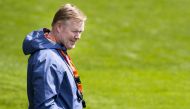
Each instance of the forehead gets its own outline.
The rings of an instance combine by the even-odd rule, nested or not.
[[[82,31],[84,30],[84,21],[80,21],[75,19],[69,19],[71,20],[67,20],[65,23],[68,28]]]

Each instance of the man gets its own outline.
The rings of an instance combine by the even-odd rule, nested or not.
[[[27,91],[29,103],[29,109],[81,109],[85,106],[85,102],[83,99],[82,91],[82,87],[78,73],[71,60],[66,51],[75,48],[75,43],[81,38],[81,34],[84,30],[84,25],[86,17],[77,7],[70,4],[66,4],[57,11],[54,17],[52,24],[52,28],[51,30],[44,28],[38,31],[34,31],[27,35],[23,43],[23,51],[25,55],[31,54],[28,61],[27,80]]]

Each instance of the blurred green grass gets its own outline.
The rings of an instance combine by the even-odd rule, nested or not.
[[[84,91],[88,106],[87,109],[173,109],[190,109],[190,88],[188,87],[190,84],[189,75],[190,69],[190,45],[190,35],[188,22],[190,22],[190,9],[189,5],[190,1],[186,0],[135,0],[127,0],[113,1],[103,0],[99,1],[93,0],[86,1],[68,0],[63,1],[59,0],[56,1],[52,0],[47,1],[33,0],[23,1],[25,0],[5,0],[0,2],[0,18],[1,22],[0,29],[0,34],[1,38],[0,45],[1,49],[0,54],[0,109],[20,109],[27,108],[26,86],[26,71],[27,57],[22,54],[22,42],[26,34],[34,30],[45,27],[50,27],[51,21],[54,14],[58,7],[62,4],[68,2],[75,4],[83,10],[87,14],[88,18],[86,26],[86,30],[83,34],[82,38],[75,49],[69,52],[71,55],[80,73],[84,86]]]

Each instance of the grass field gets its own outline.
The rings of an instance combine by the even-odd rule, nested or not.
[[[26,82],[26,74],[27,60],[28,56],[24,56],[22,52],[22,42],[26,34],[34,30],[45,27],[50,27],[53,15],[59,6],[63,3],[69,2],[75,4],[83,10],[87,14],[88,18],[85,31],[80,42],[74,50],[69,51],[80,73],[84,86],[84,93],[87,104],[87,109],[190,109],[190,50],[190,9],[190,0],[112,0],[114,1],[106,0],[69,0],[50,0],[46,1],[38,0],[1,0],[0,3],[0,49],[0,109],[27,109]]]

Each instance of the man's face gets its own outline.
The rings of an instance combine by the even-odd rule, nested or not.
[[[72,19],[70,20],[69,20],[61,24],[59,28],[58,38],[58,42],[62,44],[68,49],[76,48],[75,47],[76,42],[80,39],[81,35],[81,34],[84,30],[84,21],[80,21]]]

